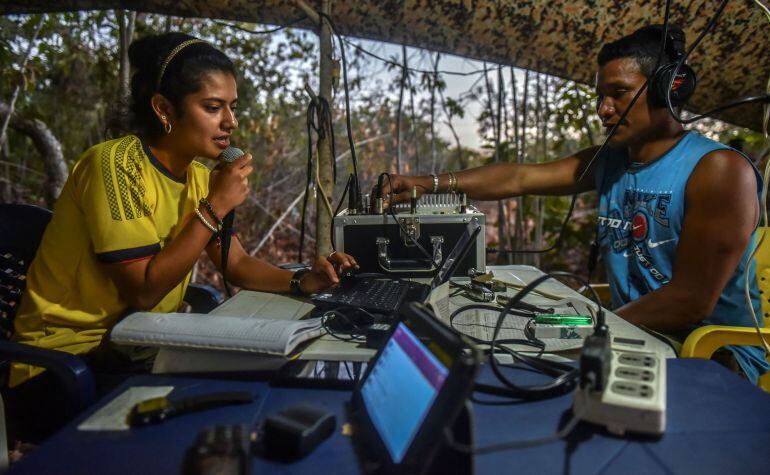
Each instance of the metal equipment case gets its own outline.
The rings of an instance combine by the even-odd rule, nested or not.
[[[440,265],[469,225],[479,225],[482,229],[476,240],[475,246],[461,262],[454,275],[465,276],[471,268],[485,272],[485,216],[476,208],[464,205],[464,196],[448,194],[444,195],[423,195],[414,206],[399,204],[394,209],[399,225],[390,213],[378,214],[352,214],[346,209],[334,218],[334,247],[351,255],[358,261],[362,273],[383,273],[399,277],[429,277],[436,268],[403,232],[409,233],[433,258]]]

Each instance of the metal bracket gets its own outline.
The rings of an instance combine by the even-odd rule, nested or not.
[[[443,261],[443,254],[442,249],[444,241],[444,236],[431,236],[430,239],[432,246],[432,259],[435,266],[439,266]]]
[[[420,238],[420,220],[418,217],[410,218],[402,218],[398,218],[401,224],[399,227],[401,238],[403,241],[405,246],[410,247],[416,247],[414,243]],[[406,234],[403,232],[406,231]]]
[[[427,267],[424,266],[425,260],[423,261],[423,267],[415,267],[415,259],[390,259],[388,252],[389,239],[384,237],[376,237],[377,255],[378,261],[380,268],[386,272],[409,272],[418,273],[422,272],[429,273],[435,271],[438,266],[443,260],[443,253],[442,246],[445,239],[441,236],[431,236],[432,254],[432,260]]]

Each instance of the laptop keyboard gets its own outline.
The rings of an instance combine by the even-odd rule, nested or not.
[[[325,299],[325,303],[332,304],[363,308],[372,311],[388,313],[396,311],[403,297],[411,287],[410,282],[385,279],[365,279],[356,281],[349,285],[343,285],[331,291],[331,296]]]

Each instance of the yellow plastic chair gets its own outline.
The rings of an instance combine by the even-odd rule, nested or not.
[[[699,358],[710,359],[713,353],[721,347],[729,345],[763,346],[755,327],[708,325],[696,329],[688,336],[683,345],[679,357]],[[761,297],[763,326],[761,332],[766,341],[770,342],[770,228],[764,228],[767,234],[756,255],[758,285]],[[760,387],[767,392],[770,392],[770,372],[761,376],[759,380]],[[763,228],[760,228],[758,234],[761,235]]]

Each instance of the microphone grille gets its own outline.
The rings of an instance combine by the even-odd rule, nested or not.
[[[220,153],[219,160],[229,163],[233,161],[244,155],[244,153],[241,149],[234,147],[229,147]]]

